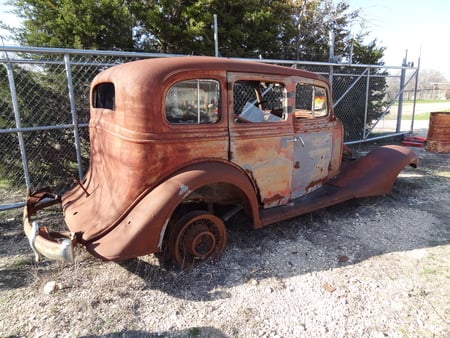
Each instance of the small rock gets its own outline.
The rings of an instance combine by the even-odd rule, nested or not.
[[[253,278],[251,280],[250,278],[249,284],[253,286],[257,286],[259,284],[257,280]]]
[[[270,294],[274,292],[274,289],[272,287],[268,287],[265,289],[265,293],[268,294]]]
[[[323,284],[323,288],[327,291],[331,293],[334,293],[332,292],[336,291],[336,287],[335,287],[330,284],[326,282]]]
[[[57,290],[58,290],[62,288],[62,286],[60,283],[56,283],[56,281],[51,281],[46,283],[43,289],[44,293],[48,295],[53,293]]]

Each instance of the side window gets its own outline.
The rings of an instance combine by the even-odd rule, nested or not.
[[[236,122],[281,122],[287,120],[287,92],[284,84],[277,82],[255,81],[236,81],[233,86],[234,113],[236,117]]]
[[[92,104],[94,108],[102,108],[107,109],[114,110],[115,106],[115,89],[113,83],[101,83],[96,86],[93,90],[93,100]]]
[[[179,82],[172,86],[166,94],[165,103],[165,111],[167,121],[172,124],[207,124],[219,122],[221,116],[219,108],[220,92],[220,86],[218,81],[206,79],[193,79]]]
[[[296,87],[296,93],[295,114],[296,118],[314,118],[326,116],[328,115],[327,97],[325,88],[303,83],[298,83]]]

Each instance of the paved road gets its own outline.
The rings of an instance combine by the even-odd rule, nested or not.
[[[396,120],[381,120],[377,125],[374,130],[374,132],[395,132],[396,128],[397,122]],[[417,136],[426,136],[428,131],[429,124],[429,120],[418,120],[414,121],[413,130],[413,134]],[[402,120],[401,125],[400,132],[409,132],[411,128],[411,120]]]
[[[417,103],[415,108],[415,114],[446,111],[450,110],[450,102],[446,102],[424,103]],[[379,122],[375,128],[374,132],[393,132],[396,130],[397,120],[396,122],[397,110],[397,106],[393,106],[389,115],[389,119],[384,119]],[[407,103],[403,105],[403,110],[402,114],[406,118],[401,120],[401,131],[409,131],[411,128],[411,119],[413,107],[413,103]],[[415,120],[413,126],[413,134],[419,136],[426,136],[428,131],[429,124],[429,120]]]
[[[450,110],[450,101],[445,102],[423,103],[417,103],[415,108],[415,112],[416,114],[432,112],[439,112],[446,111]],[[403,114],[412,114],[413,107],[413,103],[404,103],[403,106]],[[398,105],[397,107],[396,105],[391,107],[391,115],[392,113],[396,117]]]

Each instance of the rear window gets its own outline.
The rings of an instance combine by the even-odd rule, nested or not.
[[[115,104],[115,89],[113,83],[101,83],[96,86],[93,90],[93,100],[92,104],[94,108],[102,108],[107,109],[114,110]]]
[[[221,113],[219,108],[220,94],[220,86],[218,81],[209,79],[193,79],[179,82],[172,86],[166,94],[165,103],[165,108],[166,120],[171,124],[206,124],[217,123],[221,117]]]

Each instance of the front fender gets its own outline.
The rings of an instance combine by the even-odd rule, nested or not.
[[[109,260],[122,260],[157,252],[161,249],[162,240],[167,226],[173,212],[180,202],[193,191],[204,185],[223,182],[232,184],[240,188],[247,197],[256,227],[261,226],[258,211],[258,204],[254,188],[246,175],[238,169],[224,163],[216,162],[206,162],[189,166],[175,174],[143,197],[120,223],[105,235],[91,242],[86,243],[86,248],[94,255]]]
[[[400,146],[391,145],[389,146],[383,146],[376,149],[365,156],[344,165],[341,173],[331,184],[351,192],[355,198],[383,195],[391,192],[394,183],[400,171],[409,165],[413,167],[417,167],[418,161],[416,154],[408,148]]]

